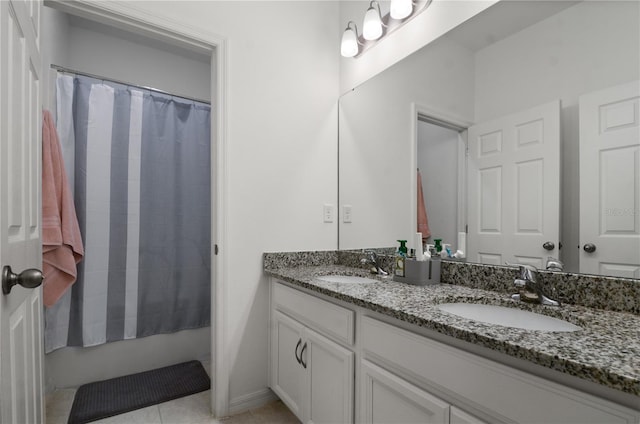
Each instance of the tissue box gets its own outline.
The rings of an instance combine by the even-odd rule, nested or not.
[[[415,285],[428,285],[440,283],[440,274],[441,260],[438,259],[434,260],[419,261],[411,259],[407,259],[405,262],[405,277],[401,277],[394,275],[394,281]]]

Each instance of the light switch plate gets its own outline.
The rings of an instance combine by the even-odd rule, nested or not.
[[[330,204],[324,204],[323,207],[323,212],[324,222],[326,223],[330,223],[334,222],[334,205]]]
[[[346,223],[351,223],[352,221],[352,205],[343,205],[343,222]]]

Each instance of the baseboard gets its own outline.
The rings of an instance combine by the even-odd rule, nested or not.
[[[232,415],[262,406],[267,403],[278,398],[276,396],[269,388],[266,388],[249,394],[239,396],[230,400],[229,410],[229,414]]]

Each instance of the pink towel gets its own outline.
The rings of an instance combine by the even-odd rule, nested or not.
[[[52,306],[76,280],[77,274],[76,264],[82,259],[84,252],[83,245],[73,201],[64,166],[59,139],[50,112],[43,110],[42,141],[42,238],[43,248],[43,272],[44,276],[43,291],[43,304],[48,307]]]
[[[430,237],[431,233],[429,227],[423,193],[421,173],[418,168],[417,173],[417,232],[422,233],[422,237],[423,241]]]

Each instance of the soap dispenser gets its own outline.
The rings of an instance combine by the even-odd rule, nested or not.
[[[396,252],[395,257],[395,270],[394,272],[396,276],[401,277],[405,277],[405,264],[407,253],[406,240],[397,240],[400,244]]]
[[[435,242],[434,249],[435,247],[435,251],[438,255],[442,252],[443,248],[442,243],[442,239],[435,239],[434,242]]]

